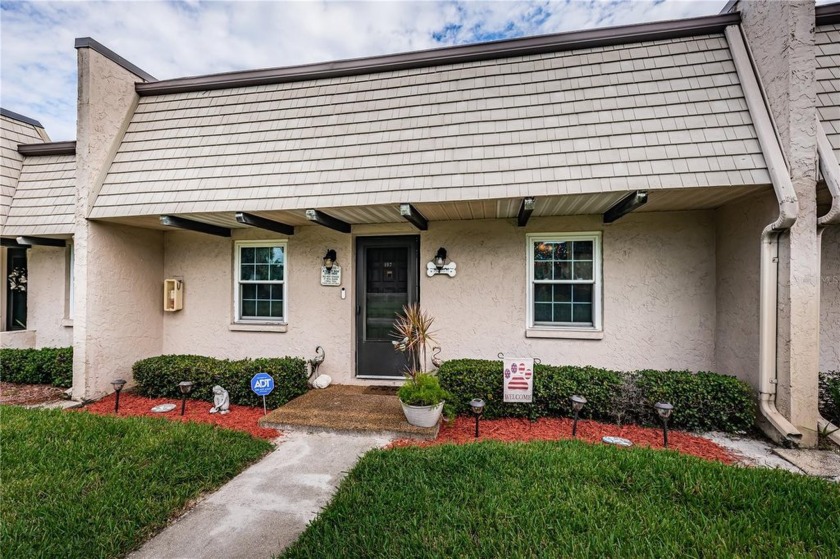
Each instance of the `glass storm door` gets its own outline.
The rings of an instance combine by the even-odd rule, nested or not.
[[[7,313],[5,330],[25,330],[27,326],[27,292],[28,288],[27,279],[28,270],[26,249],[18,248],[8,248],[7,253],[7,267],[6,271],[7,291]]]
[[[419,238],[415,236],[394,236],[390,237],[358,237],[357,242],[356,312],[357,364],[356,376],[375,378],[402,378],[406,363],[404,354],[394,350],[391,342],[395,339],[392,335],[394,321],[404,306],[419,301]]]

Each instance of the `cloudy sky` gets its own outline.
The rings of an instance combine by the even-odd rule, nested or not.
[[[494,2],[470,1],[293,2],[272,0],[258,1],[75,1],[53,2],[0,0],[0,106],[41,121],[53,141],[75,139],[76,56],[73,39],[90,36],[159,79],[317,62],[591,28],[717,14],[727,0],[583,0]]]

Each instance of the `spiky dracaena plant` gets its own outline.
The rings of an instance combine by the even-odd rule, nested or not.
[[[427,360],[427,350],[430,345],[435,342],[434,333],[431,329],[434,319],[431,315],[421,309],[419,304],[413,303],[404,307],[394,323],[392,335],[395,339],[392,343],[395,349],[405,353],[407,362],[406,375],[414,382],[417,374],[426,370]]]

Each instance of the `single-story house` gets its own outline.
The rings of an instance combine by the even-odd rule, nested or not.
[[[302,66],[158,80],[91,38],[78,39],[79,88],[76,142],[51,143],[37,121],[3,110],[3,267],[8,278],[28,267],[25,296],[8,281],[3,284],[3,346],[74,346],[73,396],[93,399],[110,391],[112,378],[129,376],[134,361],[159,354],[186,353],[232,358],[285,355],[312,356],[319,345],[327,352],[321,369],[339,383],[394,384],[401,378],[401,356],[391,348],[390,323],[404,304],[418,302],[434,316],[441,358],[535,356],[547,363],[587,364],[627,371],[641,368],[711,370],[738,376],[756,388],[767,433],[807,447],[816,441],[818,372],[840,367],[840,3],[732,1],[722,15],[557,34]]]

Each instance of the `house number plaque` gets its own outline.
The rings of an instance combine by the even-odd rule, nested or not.
[[[330,270],[323,266],[321,268],[321,280],[320,282],[322,286],[341,286],[341,267],[337,265],[333,265],[332,269]]]

